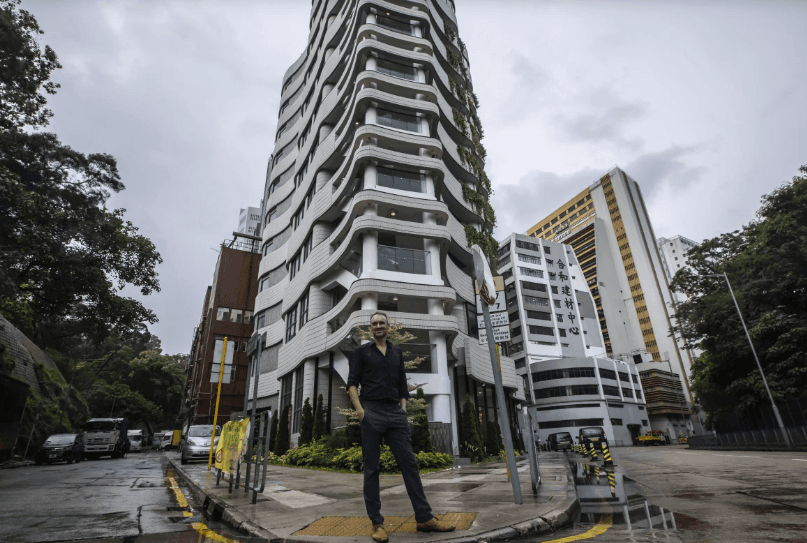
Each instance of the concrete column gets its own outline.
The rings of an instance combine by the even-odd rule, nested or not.
[[[367,17],[366,24],[376,24],[376,15],[373,13],[369,13]]]
[[[378,297],[376,293],[368,293],[362,297],[361,306],[361,310],[377,310],[378,306]]]
[[[430,259],[431,276],[441,281],[440,252],[440,246],[438,242],[432,239],[424,239],[424,250],[428,251]],[[437,221],[435,215],[429,212],[423,212],[423,225],[436,225]],[[440,312],[434,314],[443,314],[442,306],[440,306],[435,310]],[[430,308],[430,315],[431,313],[431,306]]]
[[[364,123],[367,124],[377,124],[377,112],[375,106],[369,106],[365,112],[365,116]]]
[[[427,194],[431,196],[435,196],[435,189],[433,177],[432,175],[427,173],[424,177],[425,177],[425,189]]]
[[[425,116],[420,118],[420,122],[421,126],[420,133],[425,136],[430,136],[430,129],[428,120]]]
[[[365,66],[365,70],[371,71],[375,71],[377,68],[377,61],[375,57],[371,56],[370,55],[367,59]]]
[[[312,408],[316,408],[314,392],[314,373],[316,370],[315,363],[315,359],[308,359],[304,361],[303,398],[303,403],[306,398],[310,398],[312,402]]]
[[[426,75],[425,70],[422,69],[424,68],[418,67],[416,72],[417,76],[417,82],[422,83],[426,83]]]
[[[322,170],[317,172],[316,177],[316,190],[318,191],[332,178],[333,172],[329,170]]]
[[[327,23],[328,27],[330,27],[336,19],[338,17],[335,15],[331,15],[328,19]]]
[[[413,28],[414,36],[418,38],[422,38],[422,30],[419,24],[419,22],[413,22],[412,24]]]
[[[362,237],[362,270],[361,277],[374,277],[378,267],[378,231],[365,232]],[[363,216],[378,216],[377,204],[370,204],[364,211]],[[376,308],[370,307],[367,309],[377,309],[377,300],[376,302]],[[365,302],[363,298],[362,305],[363,310]]]
[[[322,95],[323,97],[324,98],[329,95],[332,90],[334,89],[334,85],[329,83],[326,83],[323,87]]]
[[[367,163],[365,167],[363,181],[363,188],[366,189],[372,188],[377,186],[377,169],[375,165],[371,163]]]
[[[432,371],[437,374],[436,389],[444,393],[434,394],[431,400],[432,411],[430,419],[434,422],[448,423],[452,422],[451,416],[450,381],[448,373],[447,346],[445,334],[439,331],[429,331],[429,341],[432,346]],[[429,299],[426,304],[430,315],[444,315],[442,303],[436,299]]]
[[[315,247],[326,240],[331,234],[333,230],[329,223],[319,221],[314,223],[312,230],[312,245]]]
[[[333,125],[325,124],[321,124],[319,131],[319,143],[321,144],[327,136],[331,133],[333,129]]]
[[[334,47],[330,47],[326,49],[324,55],[325,60],[326,60],[332,55],[335,50],[335,48]]]

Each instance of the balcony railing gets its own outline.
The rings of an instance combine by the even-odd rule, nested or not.
[[[248,252],[255,253],[261,253],[260,245],[260,241],[256,240],[245,241],[240,239],[236,240],[226,240],[222,242],[222,245],[227,248]]]
[[[414,35],[413,29],[411,24],[399,21],[391,18],[378,15],[376,21],[377,25],[390,30],[408,35]]]
[[[379,245],[378,248],[378,270],[391,271],[414,274],[427,275],[431,275],[430,262],[430,255],[429,251],[409,249]]]

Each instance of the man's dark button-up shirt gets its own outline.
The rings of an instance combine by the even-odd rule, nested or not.
[[[353,352],[349,361],[349,373],[347,383],[347,387],[362,385],[360,399],[371,401],[391,401],[398,402],[400,398],[409,399],[409,395],[402,352],[399,347],[387,342],[386,354],[382,354],[375,342],[373,341],[356,348]]]

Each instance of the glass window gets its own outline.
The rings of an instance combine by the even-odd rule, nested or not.
[[[416,78],[416,69],[412,66],[402,64],[378,58],[376,64],[376,71],[392,76],[414,81]]]
[[[228,320],[229,308],[223,307],[219,307],[217,311],[217,320],[222,321],[226,321]]]
[[[242,321],[242,310],[237,309],[233,309],[230,313],[230,322],[239,323]]]
[[[296,334],[297,316],[297,308],[296,306],[286,314],[286,342],[287,342],[294,338]]]
[[[548,246],[544,246],[544,252],[547,254],[551,254],[551,248]]]
[[[376,25],[401,33],[412,35],[412,27],[410,23],[402,21],[378,14],[376,17]]]
[[[520,281],[522,289],[531,290],[541,292],[547,292],[547,287],[545,284],[541,284],[527,281]]]
[[[611,380],[615,380],[617,379],[616,372],[606,369],[602,368],[598,368],[599,373],[601,378],[609,379]]]
[[[543,278],[544,274],[542,270],[530,269],[532,268],[519,267],[519,270],[522,275],[533,277]]]
[[[300,330],[308,321],[309,305],[309,295],[308,290],[301,300],[299,306],[300,317],[299,318],[299,326]]]
[[[525,254],[517,253],[518,259],[519,261],[532,264],[541,264],[541,257],[537,257]]]
[[[420,119],[414,115],[387,110],[377,109],[377,124],[388,127],[419,133],[420,131]]]
[[[528,318],[536,319],[540,320],[551,321],[551,314],[547,312],[536,311],[530,310],[526,311]]]
[[[294,372],[295,380],[294,404],[292,422],[292,433],[295,433],[299,431],[300,422],[303,403],[303,392],[304,368],[301,366]]]
[[[244,311],[244,318],[243,322],[246,324],[253,324],[253,311]]]
[[[399,170],[395,170],[379,167],[377,170],[377,185],[398,190],[408,191],[421,193],[425,193],[425,179],[420,173],[416,173]]]
[[[260,329],[264,327],[265,325],[265,315],[266,314],[262,313],[258,316],[256,323],[256,329]]]
[[[537,326],[529,325],[529,333],[532,334],[554,336],[554,328],[548,327]]]
[[[602,385],[603,392],[605,396],[621,397],[620,392],[618,387],[606,385]]]

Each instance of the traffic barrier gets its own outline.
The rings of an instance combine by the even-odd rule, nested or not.
[[[615,497],[616,493],[616,480],[614,471],[610,470],[606,470],[607,476],[612,497]]]
[[[591,444],[590,442],[589,447],[590,455],[591,459],[596,461],[598,458],[596,450],[592,442]]]
[[[613,466],[614,464],[611,457],[607,444],[603,444],[602,447],[604,466]]]

